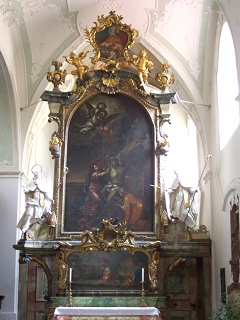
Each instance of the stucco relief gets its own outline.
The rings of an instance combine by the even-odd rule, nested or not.
[[[176,47],[183,57],[185,57],[189,67],[189,70],[197,81],[200,70],[200,65],[198,59],[199,48],[198,47],[198,41],[194,40],[199,38],[201,30],[200,27],[200,23],[193,23],[193,21],[201,21],[201,13],[203,9],[203,0],[197,2],[192,0],[183,0],[179,1],[171,0],[165,0],[156,11],[150,11],[150,16],[151,18],[149,34],[152,36],[157,33],[167,41]],[[185,16],[188,16],[188,22],[183,24],[182,21],[186,21]]]
[[[101,0],[94,0],[92,1],[94,5],[99,5],[105,9],[105,10],[112,11],[122,9],[123,6],[132,2],[132,0],[120,0],[122,1],[108,0],[103,1]]]
[[[61,2],[59,2],[59,6],[53,3],[47,3],[43,1],[17,1],[17,3],[13,3],[9,2],[9,4],[0,9],[4,15],[4,19],[10,26],[13,22],[20,26],[24,24],[26,28],[26,33],[22,39],[24,46],[25,54],[27,54],[28,48],[28,42],[31,58],[26,60],[29,64],[29,68],[31,71],[29,72],[32,82],[35,83],[41,76],[41,71],[44,64],[58,47],[72,35],[76,32],[75,26],[74,24],[75,14],[64,13],[65,8],[63,6]],[[51,21],[50,25],[48,24],[44,24],[43,21]],[[19,31],[21,33],[20,28]]]

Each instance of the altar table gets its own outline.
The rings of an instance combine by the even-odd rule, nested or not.
[[[57,307],[54,312],[54,318],[57,320],[161,320],[160,312],[157,308],[153,307]]]

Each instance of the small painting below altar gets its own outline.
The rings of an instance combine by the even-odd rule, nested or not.
[[[89,252],[83,255],[78,252],[73,253],[69,256],[68,265],[73,269],[72,282],[72,288],[74,291],[79,290],[114,290],[141,290],[142,272],[145,270],[144,278],[147,279],[147,268],[148,264],[147,255],[142,252],[136,252],[133,254],[126,252],[103,252]],[[149,284],[146,280],[145,285],[146,290]]]

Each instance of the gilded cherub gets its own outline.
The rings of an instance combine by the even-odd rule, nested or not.
[[[153,68],[153,62],[149,60],[149,56],[148,56],[146,51],[145,50],[141,50],[138,56],[137,55],[133,55],[132,63],[138,67],[138,73],[141,84],[142,86],[144,83],[148,83],[148,77],[149,69]]]
[[[65,60],[70,64],[74,65],[75,66],[77,70],[73,70],[71,73],[74,75],[78,74],[79,79],[82,79],[83,74],[89,70],[89,68],[83,64],[82,60],[86,57],[89,52],[88,50],[86,53],[82,52],[79,53],[79,55],[77,55],[73,52],[72,51],[68,57],[64,56]]]

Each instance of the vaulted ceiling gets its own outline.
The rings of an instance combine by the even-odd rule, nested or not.
[[[206,56],[209,60],[210,55],[208,43],[208,39],[214,17],[214,13],[219,11],[219,7],[216,1],[212,0],[81,0],[14,0],[5,2],[0,7],[5,27],[11,30],[13,44],[18,42],[18,50],[17,55],[22,55],[23,68],[25,75],[28,99],[29,103],[40,84],[43,88],[47,86],[46,73],[54,58],[64,62],[63,56],[68,55],[72,51],[89,50],[89,45],[86,39],[85,28],[94,27],[98,17],[102,15],[107,16],[111,10],[118,15],[122,15],[124,23],[129,24],[139,32],[134,50],[138,51],[140,46],[144,46],[151,55],[155,65],[152,75],[158,72],[159,62],[168,61],[177,80],[175,84],[176,90],[184,92],[185,98],[193,96],[199,103],[204,96],[204,80],[206,76]]]

